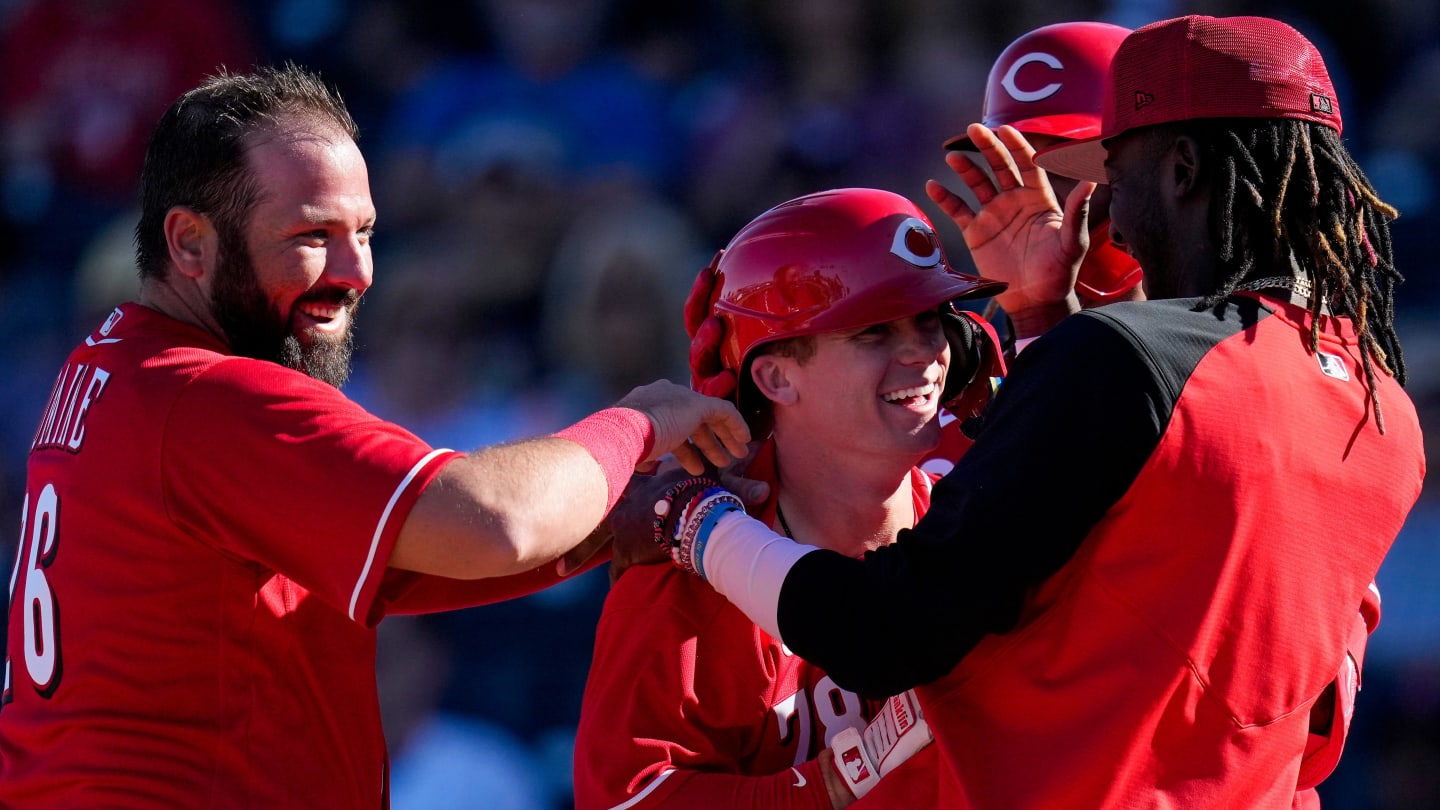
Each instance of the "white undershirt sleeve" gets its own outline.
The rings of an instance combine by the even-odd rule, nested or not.
[[[737,511],[722,516],[716,524],[704,548],[702,564],[705,576],[711,585],[771,636],[782,641],[778,625],[778,602],[782,586],[790,569],[801,557],[818,548],[797,543],[774,532],[762,522]]]

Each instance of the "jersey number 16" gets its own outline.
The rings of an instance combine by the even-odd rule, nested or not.
[[[22,645],[26,671],[39,696],[48,698],[58,686],[62,671],[59,641],[58,606],[45,573],[54,561],[57,549],[59,501],[53,484],[46,484],[36,499],[32,510],[28,491],[22,512],[20,541],[10,583],[10,614],[13,618],[18,613],[23,630]],[[5,662],[3,704],[12,701],[12,660],[8,653]],[[17,604],[17,581],[23,581],[21,601]],[[12,638],[8,646],[10,650],[15,650],[16,640]]]

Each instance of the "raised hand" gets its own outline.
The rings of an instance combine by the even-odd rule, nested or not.
[[[982,275],[1010,283],[996,298],[1015,324],[1019,337],[1032,337],[1080,308],[1073,287],[1088,244],[1088,202],[1094,183],[1080,183],[1070,195],[1062,212],[1044,171],[1034,163],[1034,151],[1019,132],[1008,125],[995,130],[973,123],[966,131],[988,165],[990,173],[962,152],[947,153],[947,163],[974,195],[980,206],[973,212],[964,200],[934,179],[926,183],[927,195],[960,227],[976,267]]]

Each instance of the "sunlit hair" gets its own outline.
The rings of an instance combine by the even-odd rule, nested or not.
[[[281,67],[263,67],[242,75],[220,71],[177,99],[161,117],[150,137],[140,183],[141,216],[135,231],[137,265],[141,278],[162,278],[170,260],[163,223],[171,207],[186,206],[211,218],[219,232],[236,234],[261,193],[244,158],[251,134],[297,126],[336,131],[357,140],[359,130],[339,95],[312,73],[290,63]]]
[[[1214,158],[1220,172],[1210,214],[1224,268],[1215,290],[1196,309],[1212,308],[1242,285],[1279,274],[1291,275],[1290,256],[1314,288],[1310,298],[1312,349],[1318,349],[1321,306],[1327,303],[1333,313],[1351,319],[1361,346],[1362,363],[1378,426],[1383,433],[1384,422],[1376,392],[1376,366],[1405,384],[1404,358],[1394,324],[1394,287],[1403,280],[1393,261],[1389,222],[1398,216],[1397,210],[1383,201],[1333,129],[1304,121],[1287,119],[1194,121],[1180,126]]]

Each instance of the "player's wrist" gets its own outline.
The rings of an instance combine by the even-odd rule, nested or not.
[[[887,699],[880,710],[863,731],[850,727],[842,729],[833,736],[831,746],[839,776],[849,791],[857,798],[863,798],[886,775],[934,741],[913,689]]]
[[[1033,301],[1011,307],[1002,302],[1001,306],[1005,308],[1012,325],[1013,332],[1017,340],[1038,337],[1071,315],[1079,312],[1081,308],[1077,297],[1072,290],[1063,299],[1048,301]]]
[[[654,540],[668,549],[675,564],[687,572],[706,578],[703,561],[704,551],[719,520],[727,514],[744,511],[744,502],[711,479],[700,477],[685,480],[671,488],[655,503]]]
[[[607,512],[615,505],[628,484],[637,464],[647,458],[655,440],[655,430],[648,416],[633,408],[611,407],[597,412],[554,434],[555,438],[563,438],[581,445],[600,466],[607,482]]]
[[[839,771],[831,749],[825,749],[817,759],[822,781],[833,810],[841,810],[856,801],[856,796],[850,789]]]

